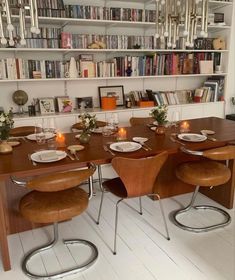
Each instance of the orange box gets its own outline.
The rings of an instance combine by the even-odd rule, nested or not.
[[[116,109],[116,97],[102,97],[101,100],[101,108],[104,110],[111,110]]]
[[[138,101],[137,105],[140,107],[154,107],[154,102],[152,101]]]

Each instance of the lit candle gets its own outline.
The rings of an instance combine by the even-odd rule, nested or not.
[[[65,138],[63,134],[62,133],[58,133],[56,139],[56,140],[58,147],[64,147],[65,145]]]
[[[119,128],[117,136],[117,140],[125,140],[127,137],[127,133],[126,129],[122,128]]]
[[[189,132],[190,128],[189,130],[190,126],[189,123],[186,121],[185,121],[181,123],[180,127],[180,131],[181,133],[188,132]]]

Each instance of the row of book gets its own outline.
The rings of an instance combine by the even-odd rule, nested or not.
[[[112,59],[95,62],[92,55],[86,55],[90,59],[83,60],[79,58],[76,62],[77,64],[77,70],[79,74],[79,77],[85,77],[90,78],[97,77],[142,76],[168,75],[193,74],[199,73],[198,63],[199,61],[196,53],[192,54],[179,53],[169,54],[158,54],[156,53],[152,55],[116,57]],[[68,61],[60,61],[50,62],[48,68],[44,66],[48,60],[41,60],[40,62],[34,63],[35,60],[26,60],[19,58],[6,58],[1,60],[1,67],[0,79],[15,79],[34,78],[33,71],[38,72],[36,78],[63,78],[66,72],[64,64],[68,66]],[[210,53],[206,53],[207,57]]]

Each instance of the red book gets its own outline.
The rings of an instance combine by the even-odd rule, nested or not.
[[[68,32],[61,32],[61,47],[64,49],[71,49],[72,47],[72,34]]]

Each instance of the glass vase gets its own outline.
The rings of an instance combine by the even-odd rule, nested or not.
[[[156,126],[155,134],[156,133],[158,135],[164,135],[166,131],[166,127],[163,125],[160,125]]]
[[[88,132],[82,132],[82,133],[79,138],[79,140],[81,144],[85,144],[89,143],[91,136],[92,135]]]

